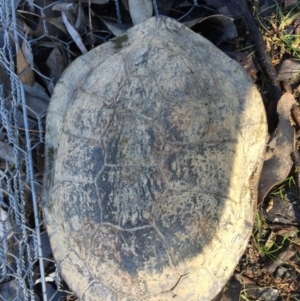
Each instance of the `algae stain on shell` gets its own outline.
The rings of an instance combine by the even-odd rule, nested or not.
[[[128,41],[128,37],[125,33],[124,35],[122,35],[110,41],[114,44],[114,48],[117,50],[121,49],[123,46],[122,44]]]

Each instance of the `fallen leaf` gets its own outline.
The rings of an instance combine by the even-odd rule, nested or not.
[[[277,233],[277,234],[282,236],[298,239],[297,234],[300,231],[296,228],[298,227],[293,226],[289,226],[285,227],[281,225],[280,224],[280,228]]]
[[[81,33],[83,31],[84,21],[84,13],[81,4],[69,3],[68,3],[61,2],[56,4],[52,7],[52,11],[53,10],[64,12],[68,20],[76,30],[77,31]]]
[[[100,17],[101,20],[105,25],[108,29],[109,30],[117,37],[121,35],[125,32],[131,27],[132,27],[132,24],[119,24],[106,21],[104,18]]]
[[[0,238],[2,238],[2,239],[7,236],[8,233],[8,238],[9,238],[13,235],[12,228],[9,216],[7,211],[0,207],[0,222],[1,220],[0,227]]]
[[[55,37],[58,39],[62,39],[65,37],[65,33],[61,31],[61,28],[57,26],[54,20],[60,16],[60,12],[53,10],[52,9],[53,0],[35,0],[33,5],[33,1],[25,1],[24,3],[23,10],[18,9],[18,16],[26,27],[26,31],[28,30],[31,35],[38,38],[45,35],[45,28],[47,28],[47,35]]]
[[[12,147],[9,143],[5,143],[0,141],[0,158],[3,159],[8,162],[14,165],[16,164],[16,161],[13,152],[13,145]],[[0,236],[1,238],[1,234],[0,232]]]
[[[241,18],[242,16],[241,12],[238,5],[237,4],[236,0],[207,0],[206,2],[210,5],[218,9],[221,15],[222,14],[235,19],[235,20]]]
[[[44,89],[41,85],[36,82],[32,87],[27,85],[24,85],[26,104],[28,107],[27,111],[28,115],[29,115],[36,118],[37,115],[42,115],[47,111],[50,100],[49,96],[46,93]]]
[[[283,200],[278,197],[273,196],[272,199],[272,208],[265,212],[264,215],[265,219],[272,223],[278,223],[287,225],[294,224],[299,225],[300,223],[300,211],[297,205],[292,203],[288,200]]]
[[[222,15],[214,15],[202,18],[198,18],[190,21],[184,22],[185,25],[190,28],[197,24],[197,28],[196,31],[201,33],[205,37],[215,44],[215,45],[219,45],[226,40],[231,39],[237,36],[237,30],[236,26],[232,20],[232,19],[226,16]]]
[[[296,251],[288,249],[280,253],[275,261],[271,261],[273,262],[269,264],[269,265],[265,267],[268,272],[271,273],[275,272],[278,266],[282,265],[285,263],[292,257],[296,254]]]
[[[53,77],[56,83],[67,66],[67,59],[66,57],[59,46],[55,46],[57,47],[54,47],[49,56],[46,63],[50,70],[50,76],[52,79]]]
[[[85,17],[82,5],[81,6],[81,2],[76,9],[77,15],[76,21],[74,25],[75,29],[80,32],[80,33],[84,31],[84,27]]]
[[[82,53],[83,54],[87,53],[87,50],[82,41],[81,37],[74,27],[71,24],[68,20],[65,13],[63,11],[62,13],[62,18],[65,25],[69,33],[76,44]]]
[[[26,60],[22,50],[19,47],[17,55],[17,73],[20,80],[23,84],[26,84],[30,86],[33,86],[35,82],[35,78],[33,70],[30,67],[30,66]]]
[[[294,5],[295,7],[296,3],[300,0],[285,0],[284,3],[284,9],[291,9]]]
[[[8,69],[5,68],[4,64],[0,63],[0,83],[1,83],[4,90],[4,92],[5,90],[8,94],[11,89],[11,85],[9,76],[9,72]]]
[[[256,62],[253,56],[246,52],[230,51],[224,51],[227,55],[235,60],[243,67],[255,83],[257,79],[257,73],[261,71],[259,66]]]
[[[274,5],[274,1],[272,0],[266,0],[261,3],[258,13],[261,18],[268,17],[272,15],[272,14],[276,12],[276,5]]]
[[[153,12],[153,8],[152,1],[150,0],[128,0],[129,10],[133,24],[136,25],[144,21],[152,16]]]
[[[63,12],[72,11],[72,13],[74,9],[77,4],[73,3],[70,3],[60,2],[53,5],[52,10],[54,10]]]
[[[18,283],[14,278],[7,276],[5,279],[1,278],[0,289],[1,300],[8,300],[12,298],[12,296],[18,296],[18,299],[21,300],[25,300],[24,297],[23,291],[20,288]],[[40,301],[40,299],[36,299],[36,301]]]
[[[264,249],[265,251],[269,251],[274,245],[276,242],[276,240],[277,236],[275,232],[271,231],[267,238],[267,239],[264,245]],[[263,256],[263,252],[261,252],[262,254]]]
[[[278,126],[275,132],[276,138],[276,145],[273,151],[273,156],[268,160],[264,162],[258,189],[258,203],[261,203],[266,195],[271,189],[275,185],[287,177],[290,171],[293,164],[291,159],[290,154],[294,148],[294,129],[291,125],[290,120],[290,110],[293,104],[296,102],[292,94],[286,92],[280,99],[278,103],[277,110],[279,117],[279,121]]]
[[[122,2],[122,3],[127,10],[129,10],[128,1],[129,0],[121,0]]]
[[[235,274],[230,280],[229,282],[226,290],[219,301],[239,301],[240,299],[240,295],[243,283],[242,278],[243,277],[239,274]]]
[[[62,31],[63,33],[68,34],[68,33],[65,27],[63,22],[62,17],[58,17],[56,18],[47,18],[47,21],[54,26]]]
[[[285,59],[280,65],[278,69],[278,74],[277,79],[280,81],[286,81],[293,82],[298,79],[299,79],[300,69],[300,65],[299,61],[297,61],[290,59]]]

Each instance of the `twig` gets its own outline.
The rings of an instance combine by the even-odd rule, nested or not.
[[[248,7],[247,0],[237,0],[239,7],[244,18],[245,22],[256,45],[258,54],[260,58],[262,67],[269,76],[271,83],[272,92],[274,107],[276,108],[277,103],[281,96],[281,90],[279,82],[277,79],[277,74],[269,56],[265,49],[265,44],[261,34],[258,28],[251,12]]]

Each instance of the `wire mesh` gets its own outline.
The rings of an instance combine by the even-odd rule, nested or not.
[[[32,106],[26,104],[25,97],[26,91],[16,71],[16,58],[19,52],[19,48],[25,40],[17,26],[15,1],[4,0],[0,2],[0,66],[1,71],[0,94],[0,158],[0,215],[0,300],[6,301],[21,300],[58,300],[65,294],[51,254],[48,238],[43,226],[43,220],[41,212],[42,175],[36,173],[35,164],[33,157],[41,149],[44,142],[44,118],[47,110],[35,111]],[[25,42],[27,50],[27,60],[34,71],[31,46],[35,41]],[[47,26],[45,22],[42,27],[47,35]],[[43,8],[39,8],[42,16]]]

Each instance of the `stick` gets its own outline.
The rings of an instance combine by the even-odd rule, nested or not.
[[[261,34],[257,26],[253,16],[248,7],[247,0],[237,0],[238,4],[244,18],[244,20],[255,42],[257,49],[258,54],[260,58],[263,70],[267,73],[269,77],[271,82],[272,94],[274,108],[270,109],[275,109],[278,101],[281,96],[281,90],[279,82],[277,79],[277,74],[275,69],[272,63],[269,55],[265,49],[265,44]]]

